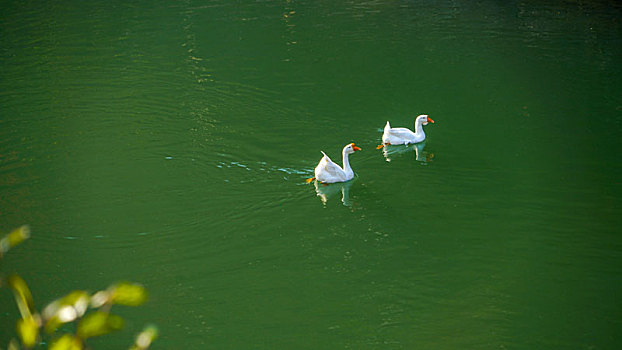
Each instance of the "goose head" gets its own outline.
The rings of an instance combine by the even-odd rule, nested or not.
[[[434,123],[434,121],[426,115],[420,115],[416,118],[415,123],[416,124],[423,125],[427,125],[428,123],[429,122]]]
[[[346,154],[351,154],[355,152],[355,151],[359,151],[362,149],[354,145],[354,143],[350,143],[344,147],[343,152]]]

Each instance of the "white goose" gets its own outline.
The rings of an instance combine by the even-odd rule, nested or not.
[[[412,131],[406,128],[391,128],[389,121],[388,121],[384,128],[384,132],[382,138],[382,144],[377,147],[379,149],[387,145],[393,145],[415,143],[421,142],[425,140],[425,134],[422,125],[427,125],[429,122],[434,123],[434,121],[426,115],[419,115],[415,120],[415,132]]]
[[[314,180],[316,180],[322,183],[327,183],[344,182],[350,180],[354,177],[354,173],[349,163],[348,156],[356,151],[360,151],[362,149],[351,143],[345,146],[342,151],[343,168],[335,163],[322,151],[323,157],[319,162],[315,169],[315,177],[307,179],[306,182],[309,183]]]

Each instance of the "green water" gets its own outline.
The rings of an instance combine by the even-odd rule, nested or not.
[[[163,1],[3,1],[0,17],[0,229],[4,232],[29,222],[34,236],[2,260],[2,273],[18,271],[30,286],[38,307],[74,289],[99,290],[120,279],[141,282],[150,290],[150,301],[139,309],[117,308],[128,324],[122,332],[94,340],[93,348],[126,348],[145,323],[156,323],[162,332],[152,349],[617,349],[622,347],[622,165],[620,161],[622,122],[622,7],[610,1]],[[324,151],[337,161],[342,147],[351,141],[364,149],[350,157],[357,178],[345,185],[317,186],[305,183]],[[417,114],[429,114],[436,122],[425,127],[428,138],[423,146],[391,148],[388,156],[376,149],[384,124],[411,127]],[[0,289],[0,347],[6,347],[19,314],[8,289]]]

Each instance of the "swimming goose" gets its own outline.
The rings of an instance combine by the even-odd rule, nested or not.
[[[319,162],[315,169],[315,177],[306,180],[307,183],[316,180],[322,183],[327,183],[344,182],[350,180],[355,176],[350,166],[348,156],[356,151],[362,150],[353,143],[349,143],[342,149],[343,168],[335,163],[322,151],[323,157]]]
[[[415,120],[415,132],[412,131],[406,128],[391,128],[389,121],[388,121],[384,128],[384,132],[382,138],[382,144],[377,147],[378,150],[386,145],[393,145],[415,143],[421,142],[425,140],[425,134],[422,125],[427,125],[429,122],[434,123],[434,121],[426,115],[419,115]]]

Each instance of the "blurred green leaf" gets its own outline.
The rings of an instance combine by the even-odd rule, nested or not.
[[[88,292],[81,290],[75,290],[70,293],[64,297],[60,299],[60,305],[70,305],[74,306],[77,310],[86,310],[88,305],[90,296]]]
[[[35,312],[33,299],[29,289],[25,281],[17,274],[12,274],[14,275],[9,276],[8,281],[9,287],[13,290],[17,304],[21,314],[24,319],[32,317]]]
[[[103,335],[121,329],[123,326],[123,320],[120,316],[112,315],[102,311],[96,311],[86,315],[79,323],[77,327],[77,335],[82,339],[86,339],[91,337]]]
[[[111,295],[112,294],[108,291],[99,291],[92,296],[90,300],[91,307],[95,308],[99,308],[109,303]]]
[[[45,322],[44,329],[46,333],[51,334],[53,333],[63,324],[57,316],[53,316],[53,317],[49,319]]]
[[[32,317],[28,317],[17,320],[17,333],[25,347],[32,348],[37,342],[39,331],[39,325],[37,321]]]
[[[91,297],[87,291],[79,290],[73,291],[67,295],[51,303],[44,309],[43,316],[46,332],[53,333],[64,323],[75,321],[84,315],[90,305],[95,308],[99,308],[103,306],[107,311],[112,304],[135,306],[143,304],[149,298],[145,288],[138,284],[127,282],[120,282],[103,291],[98,292]],[[66,334],[52,341],[47,349],[54,350],[84,350],[83,340],[93,337],[107,334],[122,328],[124,323],[120,316],[112,315],[107,312],[98,310],[88,314],[77,324],[76,335]],[[22,345],[28,349],[36,346],[40,338],[39,334],[42,323],[42,318],[35,310],[32,295],[26,282],[17,274],[12,274],[6,281],[13,292],[22,318],[18,320],[16,326],[18,335]],[[30,227],[25,225],[0,238],[0,259],[9,250],[30,237]],[[157,337],[158,331],[155,326],[148,326],[138,335],[132,349],[143,350],[147,349]],[[8,350],[20,350],[20,342],[13,338],[8,346]]]
[[[78,317],[81,317],[87,310],[90,300],[90,296],[86,291],[80,290],[76,290],[63,297],[54,301],[46,306],[43,310],[43,318],[49,319],[55,316],[58,316],[62,322],[68,322]],[[67,319],[72,317],[66,313],[75,313],[72,319]],[[67,306],[69,306],[74,310],[68,311]],[[57,315],[64,312],[66,315]]]
[[[8,350],[20,350],[20,347],[18,341],[16,339],[12,339],[9,344],[8,346]]]
[[[12,231],[12,232],[5,236],[0,239],[0,258],[9,250],[22,242],[30,237],[30,229],[28,225],[24,225]]]
[[[135,344],[129,350],[144,350],[148,348],[151,344],[158,336],[158,328],[154,325],[149,325],[145,327],[145,328],[136,338]]]
[[[133,284],[128,282],[121,282],[112,286],[110,290],[111,292],[111,299],[112,303],[121,305],[132,306],[138,306],[144,303],[147,299],[147,294],[146,289],[142,286],[137,284]]]
[[[83,346],[81,340],[75,336],[70,334],[66,334],[53,341],[49,347],[49,350],[82,350]]]
[[[43,310],[43,318],[46,320],[44,328],[48,334],[54,333],[62,324],[74,321],[85,313],[88,307],[90,296],[86,291],[76,290],[61,298],[47,305]]]

